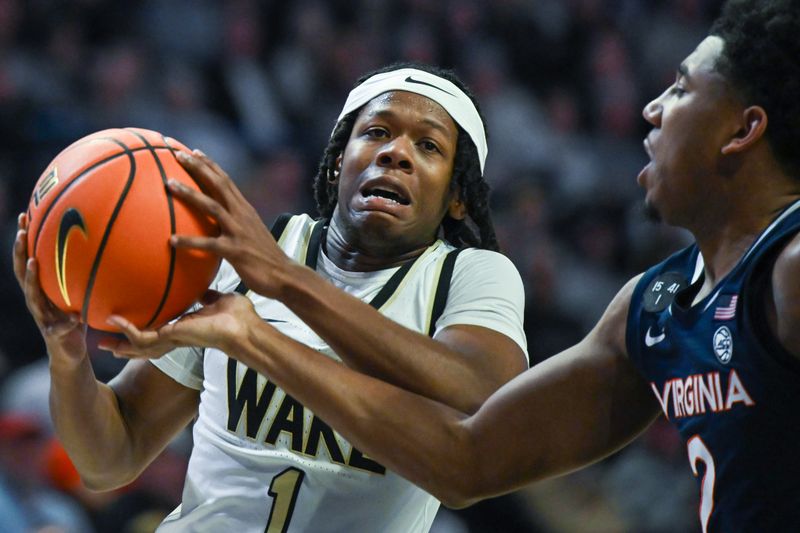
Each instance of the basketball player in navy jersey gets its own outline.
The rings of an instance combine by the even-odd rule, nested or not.
[[[527,366],[522,320],[524,300],[521,278],[512,263],[498,252],[488,206],[488,185],[483,175],[487,146],[484,124],[473,98],[452,72],[423,66],[389,67],[360,80],[347,99],[326,150],[314,185],[320,220],[307,215],[281,217],[270,233],[227,175],[200,151],[179,157],[210,196],[188,195],[185,188],[170,186],[173,194],[208,212],[220,224],[221,236],[208,240],[176,239],[175,245],[204,247],[225,257],[212,288],[249,301],[244,321],[232,325],[221,314],[202,325],[219,306],[212,303],[159,334],[133,352],[112,338],[102,344],[120,354],[162,356],[158,360],[133,360],[107,385],[96,381],[86,349],[85,327],[49,304],[38,287],[35,260],[26,261],[26,219],[22,214],[15,249],[14,269],[49,350],[52,382],[51,403],[56,430],[88,487],[102,491],[131,482],[193,417],[193,446],[181,505],[163,521],[158,532],[368,532],[425,533],[430,527],[440,503],[433,496],[387,469],[335,433],[322,419],[275,385],[271,377],[236,360],[240,346],[216,344],[231,332],[238,342],[258,341],[255,335],[264,324],[280,332],[286,353],[301,359],[309,350],[465,411],[475,411],[488,395]],[[209,339],[187,345],[169,335],[190,324],[200,325]]]
[[[651,161],[638,176],[648,211],[669,224],[690,229],[697,242],[628,282],[613,300],[599,322],[583,341],[520,375],[491,396],[474,415],[335,364],[310,350],[287,357],[287,340],[269,325],[259,323],[243,297],[225,295],[206,309],[213,320],[186,321],[162,335],[186,342],[231,344],[238,359],[268,375],[368,453],[453,506],[461,506],[586,466],[611,454],[642,433],[658,415],[665,416],[682,434],[691,471],[700,488],[699,520],[704,532],[800,532],[800,321],[800,64],[800,0],[731,0],[725,6],[708,37],[680,64],[674,84],[644,108],[644,117],[653,127],[643,143]],[[239,342],[222,323],[229,315],[252,323],[252,336]],[[156,334],[126,327],[129,338],[143,353]]]

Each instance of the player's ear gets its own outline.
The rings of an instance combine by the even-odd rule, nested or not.
[[[341,153],[336,159],[334,168],[332,176],[328,176],[328,183],[334,184],[338,182],[339,175],[341,170],[342,162],[343,158]]]
[[[721,150],[723,155],[730,155],[742,152],[750,148],[765,135],[768,122],[767,112],[762,107],[757,105],[748,107],[742,112],[740,128],[725,146]]]
[[[452,194],[448,207],[448,213],[451,218],[458,220],[463,220],[467,214],[467,207],[462,197],[461,187],[457,185],[451,194]]]

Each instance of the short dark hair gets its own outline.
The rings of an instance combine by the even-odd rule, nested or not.
[[[712,26],[710,33],[723,39],[724,47],[716,66],[717,70],[728,79],[747,104],[761,105],[765,110],[769,119],[766,137],[776,158],[787,174],[800,178],[800,79],[800,0],[729,0],[723,8],[721,14]]]
[[[461,197],[466,206],[468,217],[472,221],[458,220],[446,215],[442,223],[442,228],[445,239],[455,246],[469,246],[495,250],[499,249],[489,207],[489,198],[490,188],[481,171],[477,150],[471,138],[457,123],[458,135],[452,180],[450,185],[452,191],[460,185]],[[323,155],[314,184],[314,193],[319,214],[324,218],[331,217],[337,202],[337,186],[334,182],[335,178],[336,159],[344,151],[360,108],[347,114],[337,124]],[[473,102],[485,125],[479,106],[474,96],[453,71],[424,64],[403,62],[392,64],[364,75],[356,82],[355,87],[375,74],[396,70],[402,68],[414,68],[428,72],[452,82],[464,92]],[[477,236],[470,225],[477,229]]]

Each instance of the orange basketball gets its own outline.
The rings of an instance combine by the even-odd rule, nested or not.
[[[137,128],[102,130],[80,139],[62,151],[47,167],[35,186],[29,205],[28,253],[38,260],[41,286],[50,300],[63,311],[80,313],[81,320],[97,330],[114,331],[105,321],[111,313],[124,316],[140,328],[159,326],[183,312],[202,295],[217,271],[220,258],[207,252],[173,248],[168,241],[170,235],[215,235],[219,230],[213,221],[173,198],[165,185],[171,177],[197,190],[197,185],[176,159],[175,151],[188,149],[156,132]]]

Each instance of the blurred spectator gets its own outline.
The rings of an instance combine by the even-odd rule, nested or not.
[[[46,454],[50,441],[46,430],[42,428],[37,418],[23,414],[5,413],[0,418],[0,512],[0,530],[9,533],[26,533],[46,528],[63,533],[91,533],[93,529],[86,513],[77,502],[49,485],[45,466]]]

